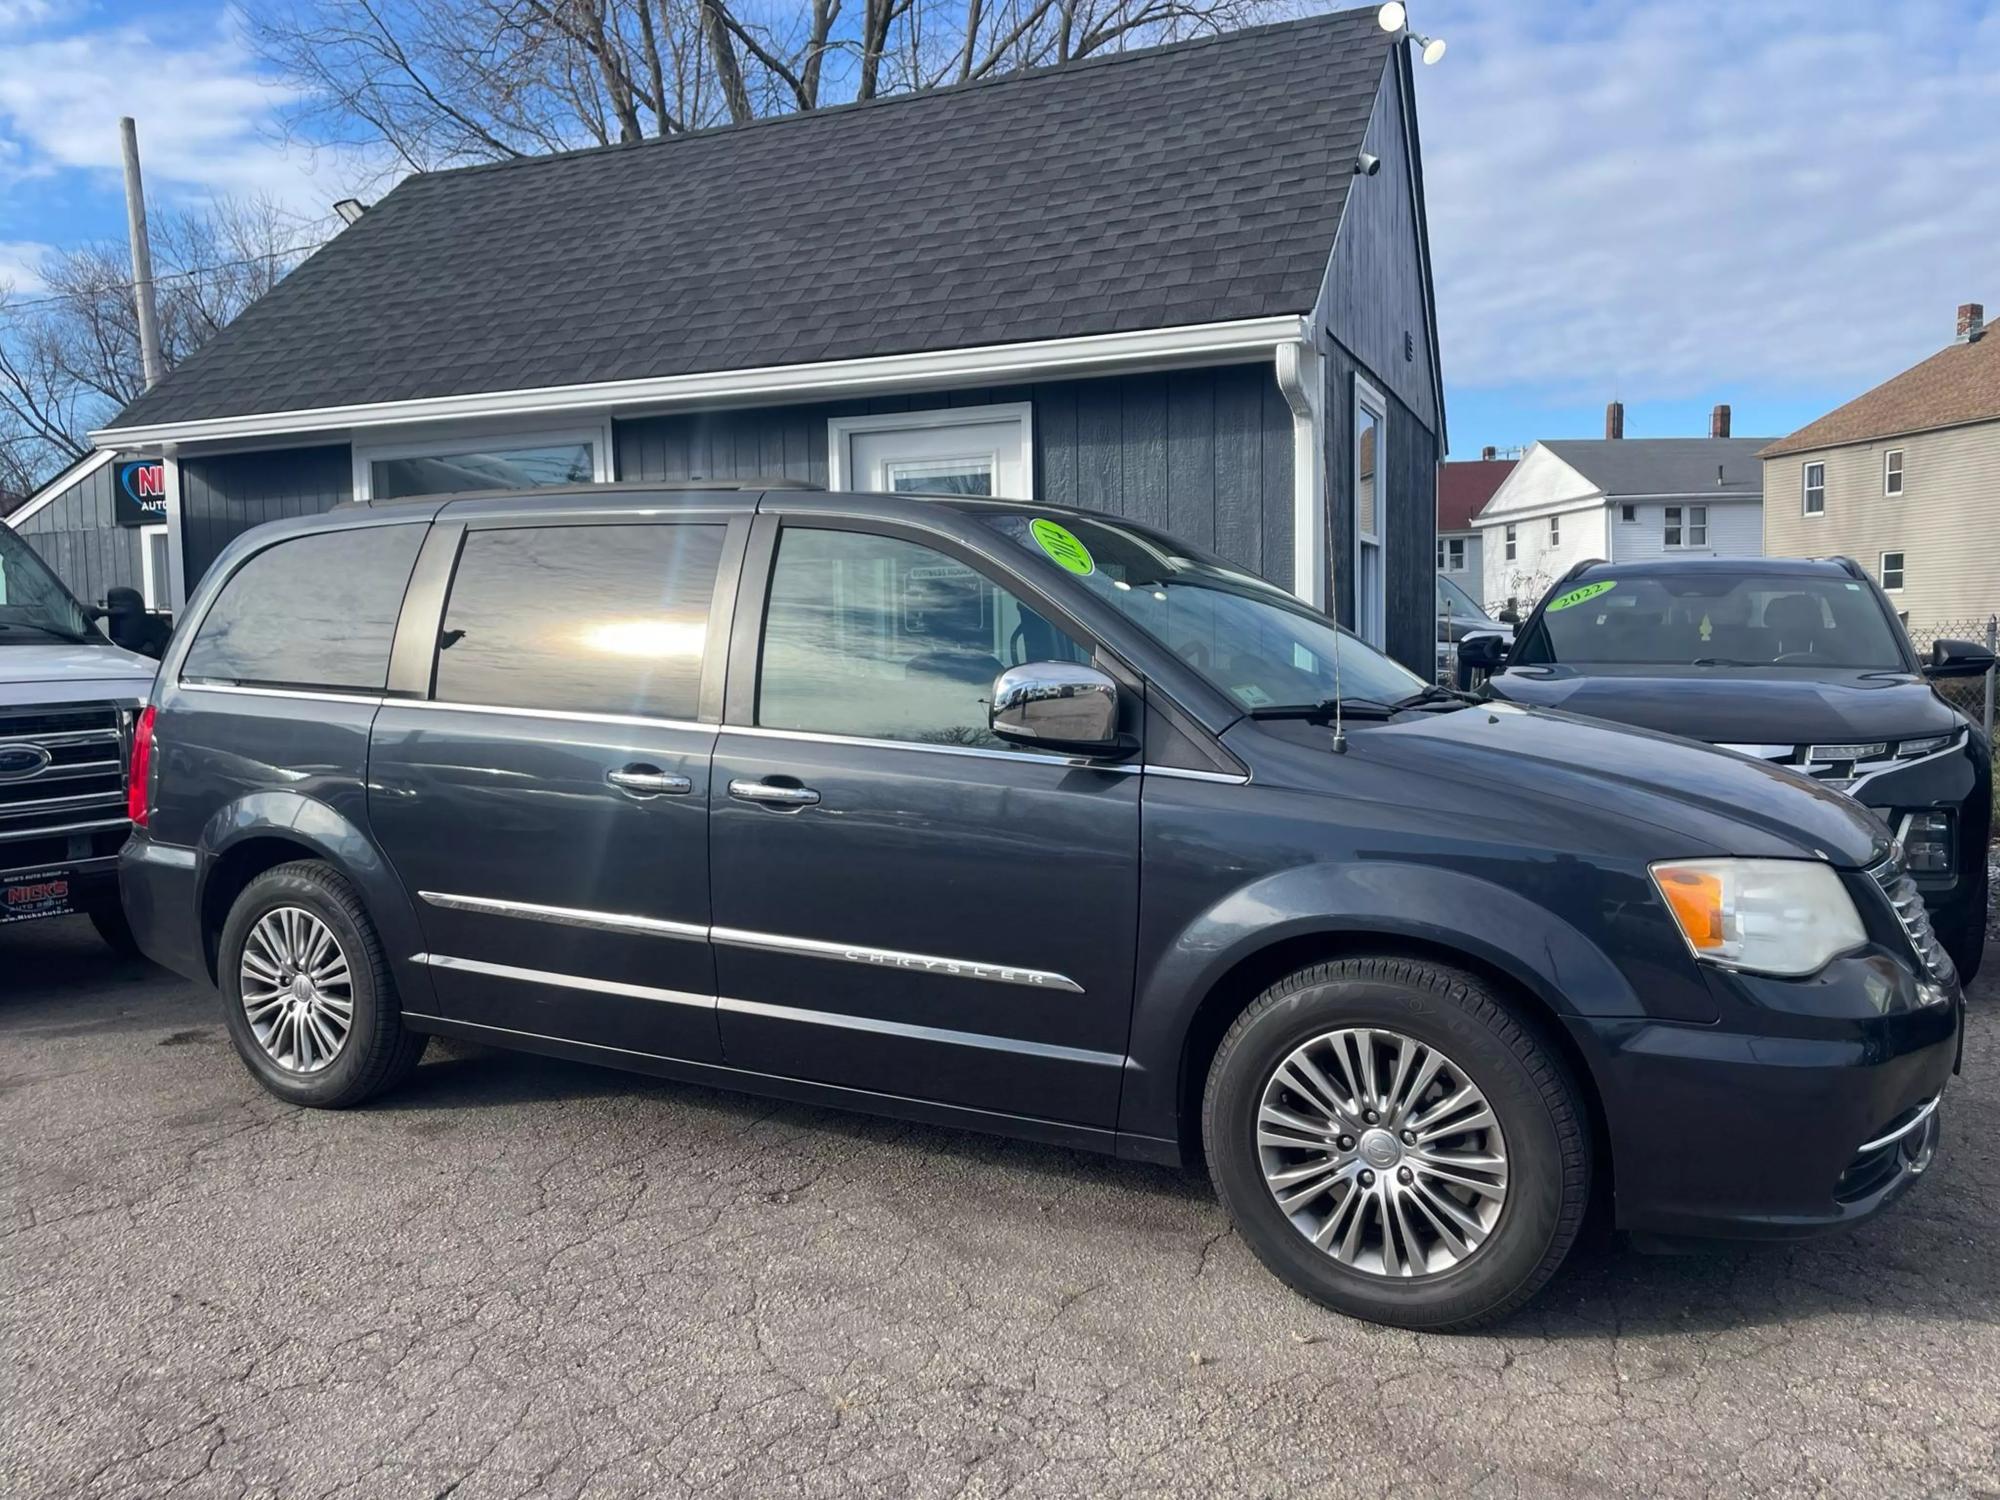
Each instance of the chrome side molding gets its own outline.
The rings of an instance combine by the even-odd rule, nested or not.
[[[561,925],[648,935],[692,941],[708,941],[709,929],[705,926],[637,915],[561,907],[461,894],[422,891],[418,894],[427,903],[441,908],[483,914],[511,916]]]
[[[426,952],[412,955],[412,961],[431,967],[479,974],[484,976],[592,992],[615,994],[638,999],[714,1010],[717,1003],[716,997],[575,975],[561,972],[539,970]]]

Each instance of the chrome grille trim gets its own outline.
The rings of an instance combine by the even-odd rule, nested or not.
[[[1868,872],[1885,894],[1917,957],[1927,976],[1941,984],[1956,982],[1956,971],[1951,959],[1937,938],[1920,892],[1904,866],[1899,845],[1887,859]]]
[[[72,704],[30,705],[0,709],[0,748],[40,750],[43,764],[31,772],[0,777],[0,844],[52,839],[62,841],[36,861],[63,864],[95,855],[87,836],[125,826],[125,713],[116,700]]]

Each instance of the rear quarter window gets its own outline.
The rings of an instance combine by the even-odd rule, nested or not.
[[[393,633],[412,568],[427,528],[417,523],[341,530],[290,538],[257,552],[229,578],[202,622],[181,670],[185,680],[261,686],[380,692],[385,687]]]

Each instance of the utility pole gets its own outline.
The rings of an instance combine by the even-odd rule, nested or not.
[[[144,383],[149,390],[164,374],[135,120],[124,116],[120,122],[135,304],[140,337]]]

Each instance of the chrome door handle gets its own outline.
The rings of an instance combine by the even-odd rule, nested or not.
[[[685,776],[661,772],[657,769],[634,766],[606,772],[606,781],[622,790],[644,798],[660,794],[683,795],[692,791],[692,780]]]
[[[739,779],[728,782],[729,796],[741,800],[801,807],[820,803],[820,794],[812,788],[788,786]]]

